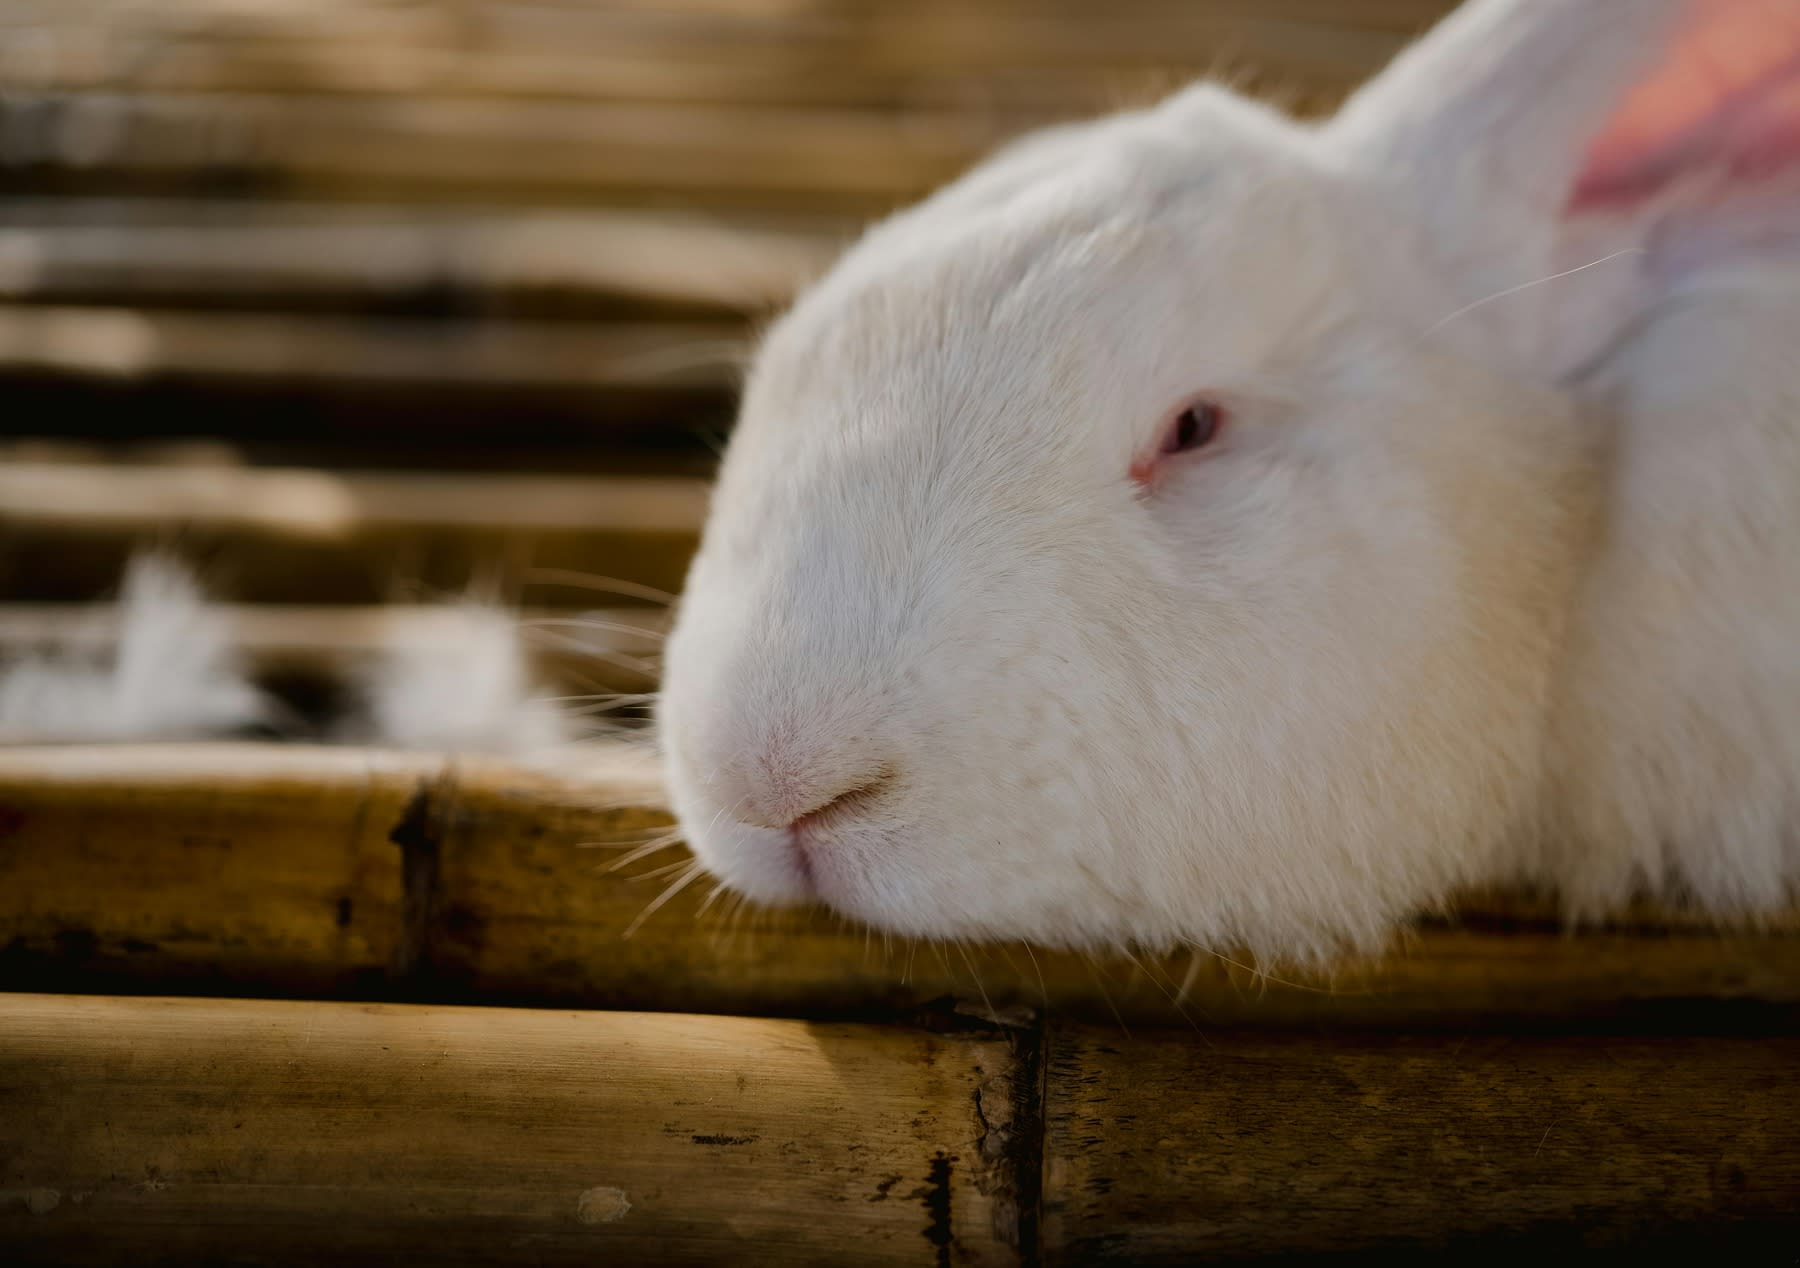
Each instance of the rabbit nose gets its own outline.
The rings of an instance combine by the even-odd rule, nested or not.
[[[896,778],[894,767],[885,763],[848,770],[798,770],[782,762],[767,760],[767,754],[747,782],[740,819],[754,825],[778,830],[818,827],[876,799]]]
[[[784,827],[799,831],[822,826],[874,800],[893,779],[891,772],[885,770],[875,778],[838,792],[825,801],[796,816]]]

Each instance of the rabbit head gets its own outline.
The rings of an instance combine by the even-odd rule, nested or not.
[[[693,848],[717,878],[757,900],[813,901],[903,934],[1018,937],[1058,944],[1236,944],[1273,958],[1312,957],[1376,937],[1407,911],[1496,871],[1536,810],[1546,722],[1571,595],[1589,552],[1600,444],[1575,383],[1646,301],[1635,254],[1597,302],[1482,301],[1568,266],[1570,199],[1594,165],[1589,145],[1665,49],[1687,5],[1632,1],[1642,28],[1621,36],[1618,8],[1492,0],[1456,16],[1323,127],[1306,127],[1206,85],[1150,109],[1030,137],[924,203],[874,228],[769,334],[756,361],[668,650],[661,716],[668,784]]]

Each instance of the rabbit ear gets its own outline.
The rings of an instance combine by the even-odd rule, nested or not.
[[[1700,269],[1800,240],[1800,3],[1775,0],[1474,0],[1406,54],[1346,106],[1326,133],[1425,219],[1430,250],[1462,299],[1485,307],[1481,317],[1510,352],[1534,366],[1565,376],[1602,351],[1662,294]],[[1545,281],[1574,270],[1583,277]]]

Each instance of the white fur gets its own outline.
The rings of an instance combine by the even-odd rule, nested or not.
[[[521,638],[517,615],[498,606],[470,600],[444,607],[429,636],[393,640],[362,679],[368,740],[399,748],[531,758],[554,750],[571,739],[567,715],[538,691]]]
[[[1482,0],[1459,13],[1325,127],[1310,130],[1207,86],[1151,109],[1035,137],[870,233],[770,335],[756,364],[668,652],[661,712],[669,785],[695,851],[729,885],[772,902],[819,896],[845,912],[909,934],[1018,936],[1056,943],[1241,944],[1272,958],[1308,958],[1367,943],[1459,886],[1524,879],[1560,889],[1576,913],[1600,912],[1637,892],[1697,897],[1726,914],[1784,903],[1800,874],[1800,397],[1800,281],[1789,239],[1761,232],[1800,205],[1784,198],[1722,236],[1706,202],[1580,219],[1563,210],[1588,138],[1666,44],[1693,0]],[[1125,475],[1175,401],[1202,390],[1230,412],[1221,443],[1142,495]],[[809,840],[803,871],[787,824],[860,788]],[[1612,253],[1615,265],[1537,281]]]
[[[103,616],[117,627],[117,643],[104,658],[54,652],[25,658],[0,669],[0,742],[89,742],[188,738],[230,734],[268,720],[268,703],[248,680],[233,646],[226,618],[208,608],[204,595],[189,573],[175,561],[157,554],[136,557],[127,569],[117,609]]]

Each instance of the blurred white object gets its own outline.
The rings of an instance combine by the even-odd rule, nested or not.
[[[569,719],[554,701],[539,694],[515,614],[494,604],[467,599],[443,608],[429,638],[391,638],[362,680],[367,741],[400,748],[524,757],[558,748],[571,740]]]
[[[100,654],[63,649],[28,656],[0,668],[0,742],[77,742],[190,738],[235,733],[270,721],[270,703],[250,682],[231,639],[229,618],[211,607],[190,572],[168,556],[147,553],[129,564],[117,606],[96,614],[96,620],[117,629],[116,641]]]

